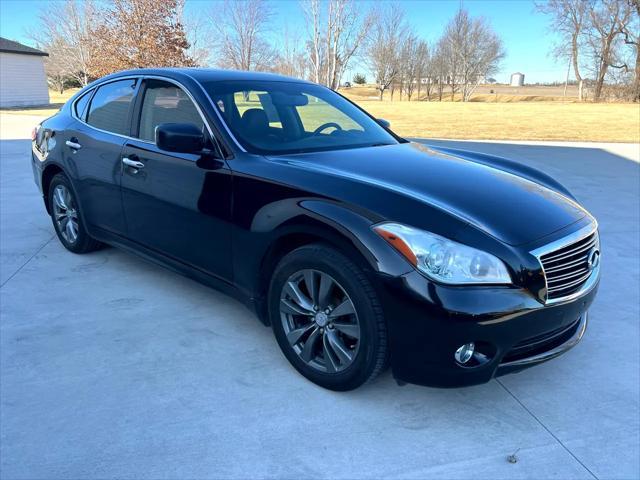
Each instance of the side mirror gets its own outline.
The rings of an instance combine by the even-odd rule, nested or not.
[[[166,151],[182,153],[199,153],[203,150],[205,143],[205,138],[203,133],[196,125],[188,123],[164,123],[157,126],[155,132],[155,137],[156,145],[161,149]]]
[[[376,120],[378,124],[387,129],[389,129],[391,125],[390,122],[382,118],[377,118]]]

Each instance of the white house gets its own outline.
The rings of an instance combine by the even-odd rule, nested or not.
[[[44,66],[44,57],[49,55],[41,51],[4,38],[0,37],[0,108],[22,106],[44,105],[49,103],[49,95]]]

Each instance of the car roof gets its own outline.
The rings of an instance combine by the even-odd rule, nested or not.
[[[201,83],[211,81],[244,81],[248,80],[259,81],[275,81],[305,83],[310,83],[308,81],[271,73],[250,71],[232,70],[205,68],[188,68],[152,68],[136,69],[121,71],[107,76],[100,79],[113,78],[130,75],[159,75],[178,80],[183,77],[190,77]]]

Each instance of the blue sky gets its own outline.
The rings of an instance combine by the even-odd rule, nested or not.
[[[553,34],[548,30],[546,18],[535,11],[533,1],[529,0],[464,0],[464,6],[475,16],[484,16],[501,36],[506,47],[507,55],[501,66],[501,72],[495,76],[498,81],[505,82],[512,72],[519,71],[525,73],[527,82],[563,81],[566,74],[566,65],[559,64],[548,55],[554,39]],[[435,41],[460,4],[459,0],[405,0],[397,2],[406,9],[408,19],[418,34],[428,41]],[[45,0],[0,0],[0,36],[30,44],[25,32],[36,22],[37,11],[49,2]],[[297,0],[273,0],[274,12],[273,29],[277,31],[287,25],[291,30],[304,29],[301,15]],[[211,10],[209,0],[186,0],[186,15],[201,15]],[[353,65],[351,71],[366,71],[366,66]],[[361,1],[364,9],[370,5],[372,1]]]

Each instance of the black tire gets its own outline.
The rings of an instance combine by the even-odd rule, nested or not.
[[[354,389],[372,380],[386,367],[388,354],[387,345],[387,331],[380,302],[372,284],[359,266],[334,248],[321,244],[311,244],[297,249],[283,257],[273,272],[268,295],[268,305],[271,324],[278,343],[286,358],[303,376],[320,386],[334,391],[346,391]],[[353,359],[344,370],[331,372],[321,371],[304,361],[287,339],[285,328],[286,314],[281,314],[280,308],[283,291],[291,276],[306,269],[329,275],[348,296],[357,314],[353,316],[359,324],[359,343]],[[313,319],[311,325],[316,325]]]
[[[63,173],[58,173],[52,179],[49,185],[48,192],[48,199],[52,222],[58,238],[64,247],[73,253],[82,254],[97,250],[103,245],[88,235],[81,213],[80,206],[70,181]],[[56,219],[56,208],[54,196],[57,186],[62,186],[68,193],[71,200],[72,209],[75,213],[77,228],[73,231],[77,231],[77,236],[73,240],[69,238],[69,233],[63,230],[60,224]]]

